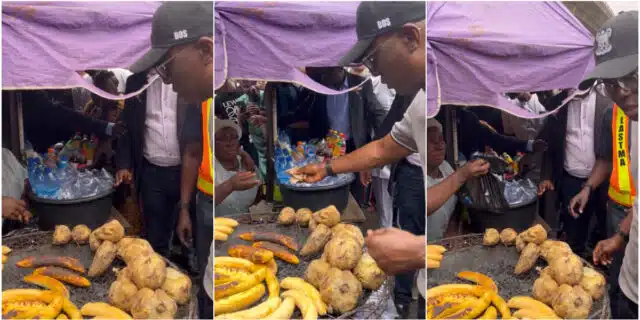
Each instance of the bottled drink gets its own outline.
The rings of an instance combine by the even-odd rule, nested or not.
[[[45,159],[45,166],[49,168],[53,168],[57,167],[57,159],[54,148],[49,148]]]

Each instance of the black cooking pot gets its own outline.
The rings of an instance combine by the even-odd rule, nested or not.
[[[284,205],[295,209],[308,208],[313,211],[319,210],[331,205],[334,205],[341,212],[346,209],[348,203],[350,186],[355,178],[355,174],[349,174],[349,178],[337,184],[329,186],[313,186],[307,187],[284,184],[280,184],[280,190]]]

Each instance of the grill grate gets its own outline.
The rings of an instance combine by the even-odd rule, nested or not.
[[[262,213],[258,214],[244,214],[227,217],[237,219],[239,224],[226,242],[218,241],[215,244],[215,256],[226,256],[230,246],[237,244],[251,245],[251,242],[245,241],[239,238],[239,234],[246,232],[258,231],[265,232],[273,232],[289,236],[295,239],[301,249],[310,233],[309,228],[303,228],[295,224],[289,226],[285,226],[277,224],[278,213]],[[379,290],[381,293],[380,298],[375,301],[368,301],[372,293],[370,290],[364,290],[359,302],[359,306],[355,309],[339,316],[325,316],[325,319],[346,319],[351,318],[357,315],[358,318],[379,318],[385,310],[387,303],[393,289],[392,281],[387,280]],[[286,277],[303,277],[304,273],[311,261],[320,258],[321,252],[313,256],[303,257],[297,254],[301,262],[297,265],[289,264],[277,258],[278,270],[277,278],[280,280]],[[298,309],[293,317],[301,317]]]
[[[427,284],[428,288],[451,283],[469,283],[457,278],[456,274],[461,271],[468,270],[482,273],[490,277],[496,282],[501,296],[507,301],[514,296],[520,295],[531,296],[534,281],[539,277],[535,267],[525,274],[518,276],[514,274],[515,266],[519,258],[519,254],[514,246],[508,247],[501,245],[493,247],[482,246],[483,234],[472,234],[444,239],[439,243],[446,247],[447,251],[439,269],[428,270]],[[607,291],[602,298],[593,302],[590,319],[609,319],[609,297]],[[535,266],[546,267],[546,262],[540,258]],[[590,265],[584,260],[585,265]]]
[[[49,231],[39,231],[33,233],[3,238],[3,244],[9,247],[13,250],[8,256],[8,262],[3,266],[2,275],[2,284],[3,290],[21,288],[41,288],[27,283],[22,280],[24,276],[29,274],[35,269],[29,268],[18,268],[15,263],[29,256],[69,256],[80,260],[87,270],[93,260],[93,253],[88,245],[79,246],[73,243],[62,246],[55,246],[51,245],[53,232]],[[92,285],[88,288],[82,288],[66,285],[70,292],[71,301],[79,308],[89,302],[107,302],[108,293],[111,283],[117,280],[112,268],[124,268],[125,264],[117,258],[104,274],[96,278],[89,278]],[[195,300],[195,296],[191,296],[192,306],[179,306],[176,319],[188,318],[188,314],[193,312]],[[174,264],[167,261],[171,267],[184,272]]]

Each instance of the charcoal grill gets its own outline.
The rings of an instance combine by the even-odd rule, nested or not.
[[[49,231],[39,231],[31,233],[2,238],[3,245],[10,247],[12,251],[8,256],[8,260],[2,269],[2,290],[22,288],[41,288],[22,281],[23,277],[31,273],[35,269],[29,268],[20,268],[16,266],[17,262],[29,256],[43,256],[48,255],[73,257],[80,260],[87,270],[91,264],[94,255],[88,244],[79,246],[72,242],[64,246],[55,246],[51,245],[53,232]],[[79,308],[89,302],[108,302],[108,293],[111,283],[117,279],[112,267],[121,269],[125,267],[124,263],[117,258],[104,274],[95,278],[89,278],[91,286],[87,288],[80,288],[68,285],[71,301]],[[179,306],[175,319],[183,319],[190,318],[194,315],[196,295],[192,295],[191,304],[186,306]],[[173,263],[165,259],[170,267],[187,274]]]
[[[295,224],[287,226],[277,224],[278,213],[253,213],[228,216],[226,217],[235,219],[240,223],[229,237],[227,241],[215,241],[215,256],[227,256],[229,247],[236,244],[251,245],[251,242],[245,241],[239,238],[239,234],[246,232],[273,232],[289,236],[295,239],[301,249],[310,233],[309,228],[303,228]],[[357,308],[351,311],[338,316],[328,315],[320,319],[379,319],[386,309],[388,300],[391,296],[393,288],[393,284],[391,280],[387,279],[380,289],[376,293],[376,299],[369,299],[373,292],[365,289],[361,297]],[[297,254],[300,260],[298,265],[290,264],[276,258],[278,269],[277,278],[280,280],[286,277],[302,277],[308,266],[314,259],[320,258],[321,252],[313,256],[303,257]],[[302,318],[298,310],[297,309],[292,318]],[[266,300],[266,296],[262,301]]]
[[[531,296],[533,284],[538,277],[538,273],[534,268],[547,266],[540,258],[535,266],[531,271],[519,276],[514,275],[515,266],[519,258],[519,254],[513,245],[509,247],[500,244],[493,247],[482,246],[483,234],[471,234],[441,240],[440,244],[447,248],[439,269],[432,269],[428,271],[427,282],[427,287],[431,288],[439,285],[455,283],[469,283],[457,278],[456,274],[461,271],[468,270],[482,273],[492,278],[498,287],[500,296],[507,301],[512,297],[520,295]],[[593,302],[589,319],[610,319],[609,297],[606,291],[602,298]],[[587,261],[583,260],[584,264],[592,267]]]

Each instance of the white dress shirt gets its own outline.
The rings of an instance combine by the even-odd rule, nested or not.
[[[171,85],[166,85],[159,79],[148,87],[146,99],[146,109],[145,128],[143,150],[144,157],[150,162],[155,165],[163,167],[167,167],[180,165],[181,161],[180,149],[177,132],[177,95],[173,90]]]
[[[594,146],[596,96],[596,92],[592,90],[586,97],[579,99],[574,99],[569,102],[568,109],[565,145],[564,169],[573,176],[579,178],[589,178],[596,161]]]

